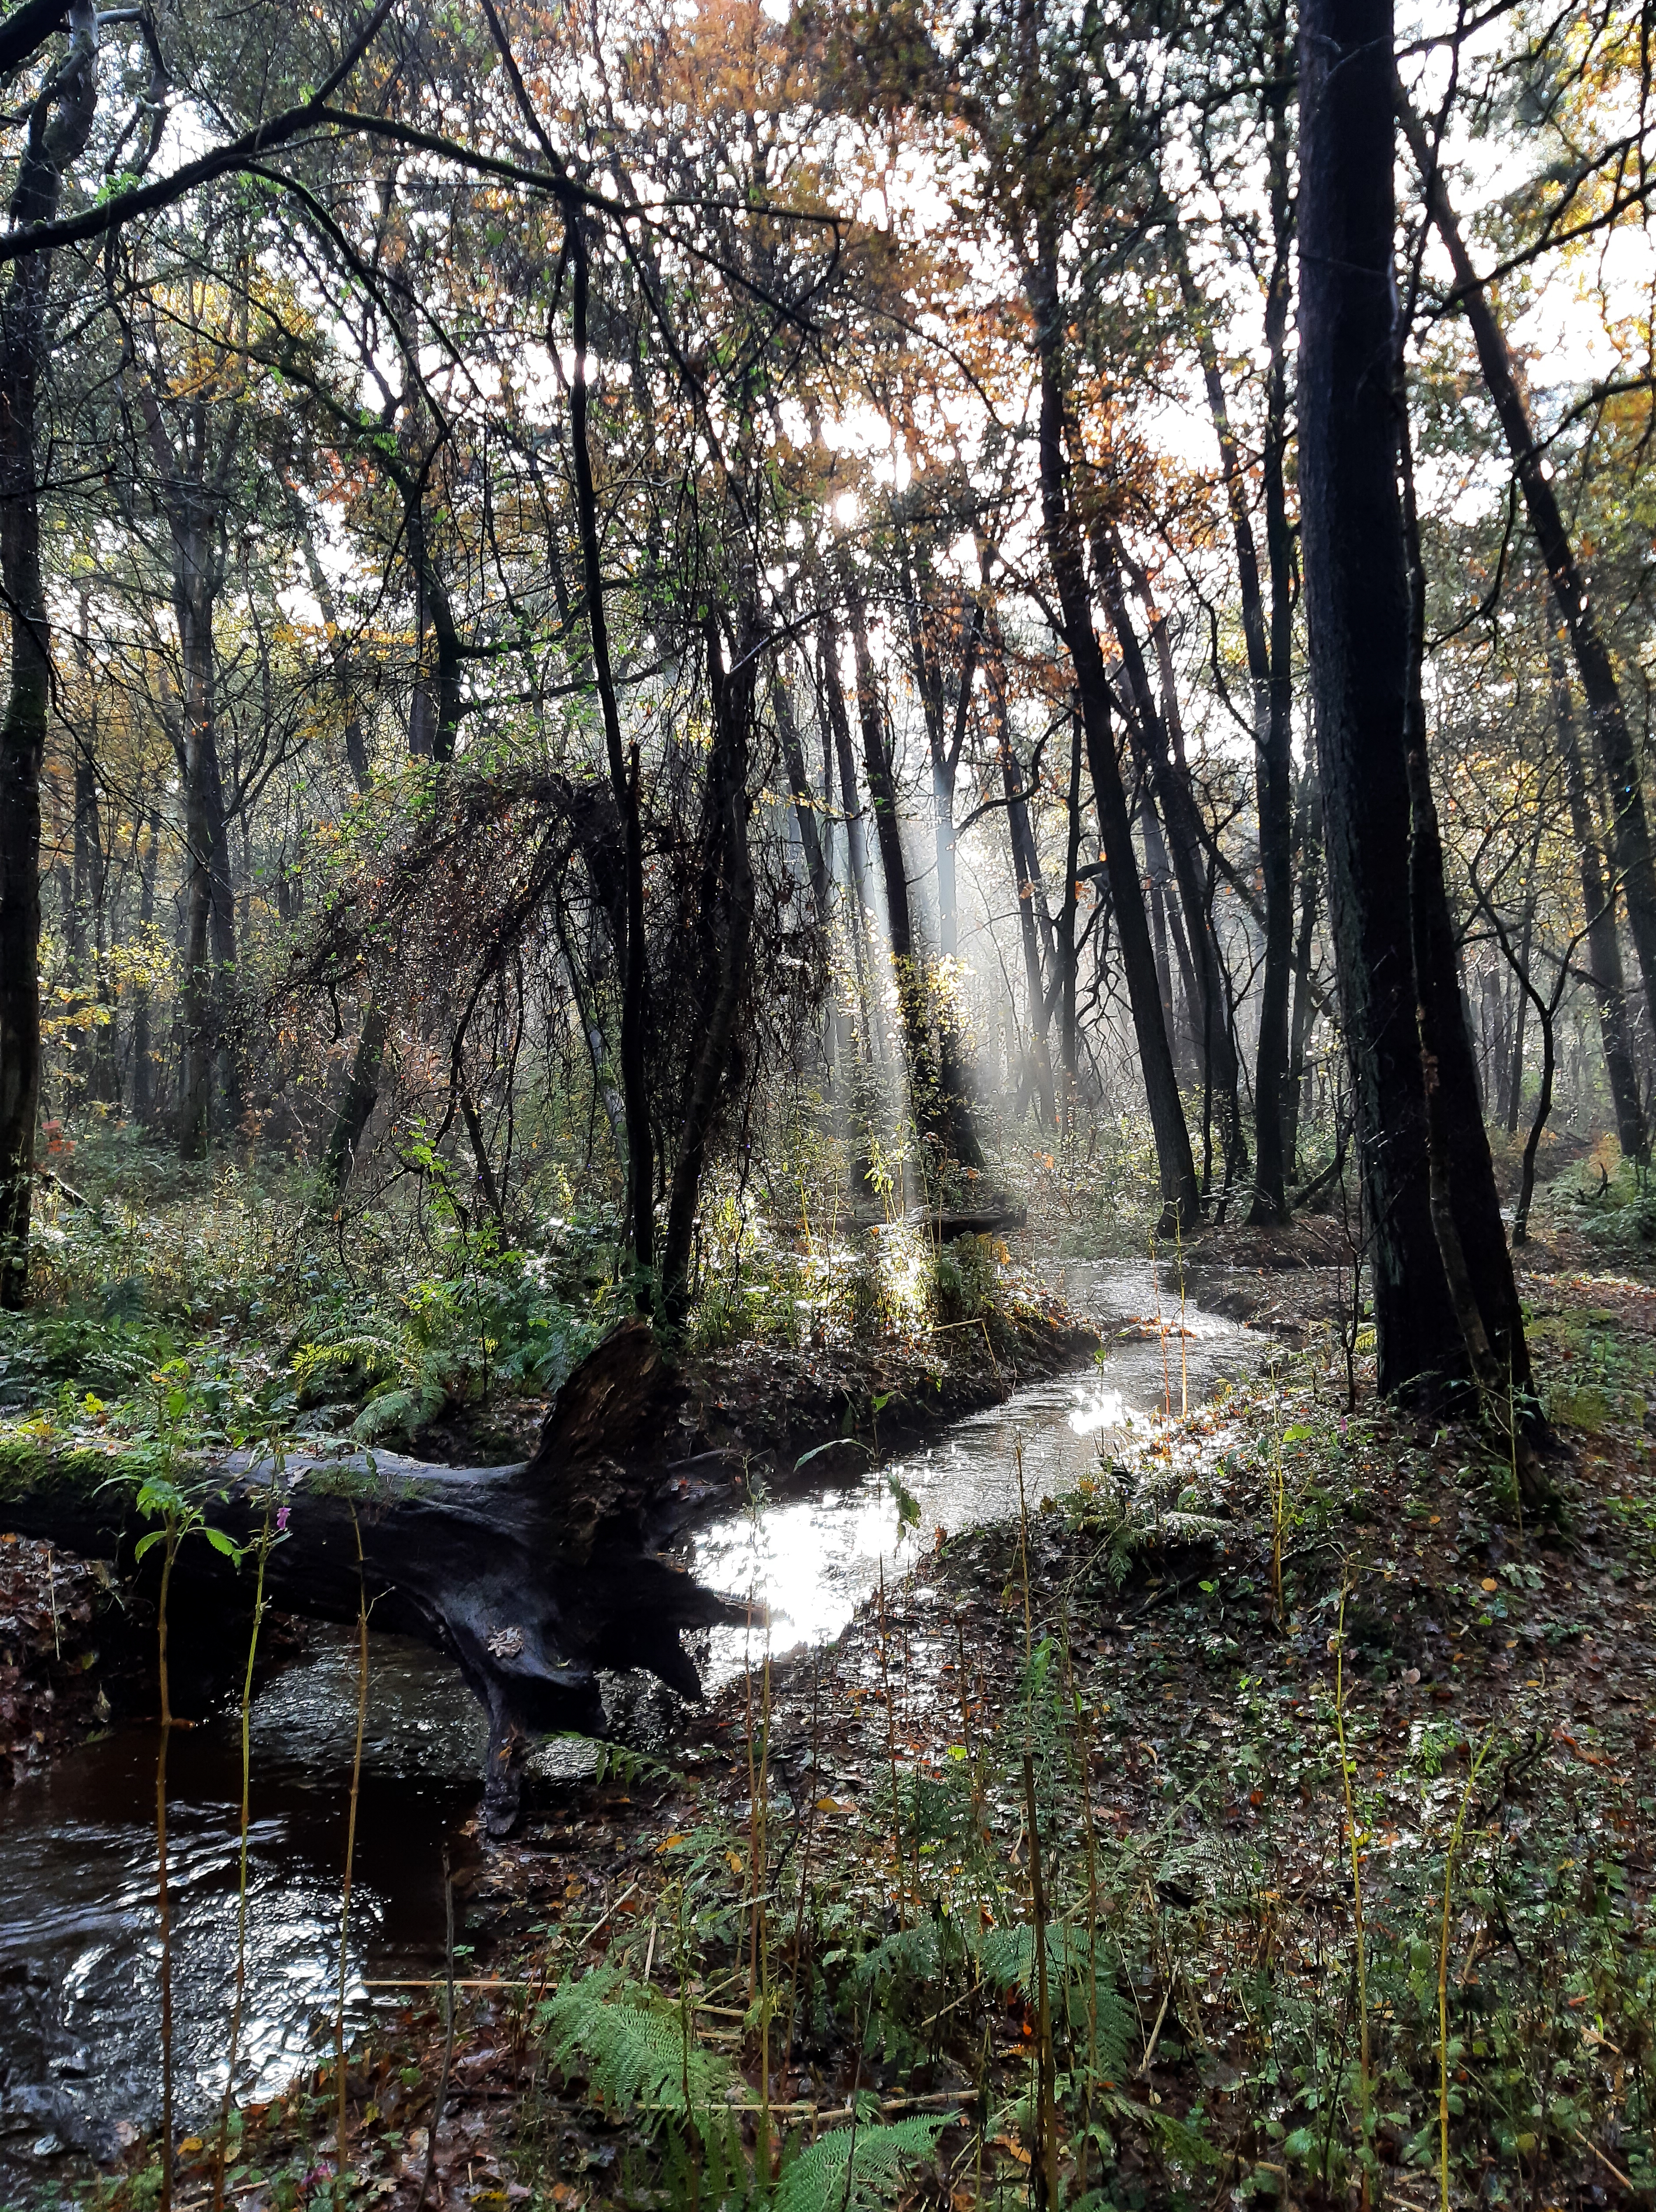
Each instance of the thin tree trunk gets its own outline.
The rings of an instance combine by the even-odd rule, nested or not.
[[[1044,895],[1030,859],[1033,849],[1022,769],[1014,750],[1005,696],[1004,665],[997,636],[990,668],[990,689],[995,708],[999,750],[1006,800],[1025,973],[1027,1008],[1028,1059],[1044,1127],[1056,1129],[1057,1124],[1036,912],[1038,901],[1044,904]]]
[[[1066,1131],[1073,1131],[1076,1109],[1077,1053],[1077,926],[1079,853],[1081,823],[1081,789],[1083,732],[1080,715],[1071,713],[1071,768],[1067,787],[1065,888],[1060,911],[1059,949],[1060,1030],[1063,1091],[1062,1124]]]
[[[950,1159],[979,1171],[984,1165],[968,1097],[953,1011],[935,1001],[923,954],[915,935],[894,776],[868,644],[863,606],[847,564],[843,572],[856,672],[858,705],[867,777],[886,899],[887,923],[899,1012],[909,1063],[913,1115],[918,1133],[940,1141]],[[934,1051],[930,1031],[935,1016],[939,1043]]]
[[[751,610],[744,610],[727,673],[721,659],[721,626],[709,616],[704,631],[715,736],[707,768],[707,857],[700,891],[700,912],[709,928],[715,958],[709,1004],[700,1011],[699,1036],[672,1176],[661,1262],[664,1305],[671,1318],[681,1318],[689,1303],[696,1212],[717,1102],[728,1078],[738,1012],[746,980],[755,908],[755,888],[748,843],[748,757],[757,661]]]
[[[1239,1069],[1232,1031],[1228,991],[1213,933],[1203,832],[1175,733],[1177,708],[1170,654],[1159,614],[1154,617],[1153,646],[1160,653],[1164,712],[1158,714],[1142,653],[1126,603],[1123,578],[1125,558],[1117,537],[1101,523],[1093,532],[1093,568],[1122,653],[1131,714],[1129,729],[1164,823],[1184,923],[1195,988],[1190,1014],[1206,1078],[1220,1105],[1227,1184],[1246,1169],[1246,1149],[1241,1129]]]
[[[831,885],[819,830],[814,795],[806,769],[801,742],[785,676],[779,671],[773,672],[770,686],[771,701],[795,803],[795,817],[819,933],[826,930],[831,907]]]
[[[152,1006],[148,983],[137,988],[133,1018],[131,1095],[133,1115],[142,1125],[149,1122],[155,1114],[155,1084],[152,1030]],[[147,944],[154,922],[160,846],[161,820],[159,806],[152,805],[148,818],[146,848],[141,866],[139,916],[140,933]]]
[[[1567,629],[1596,743],[1610,790],[1612,846],[1653,1024],[1656,1025],[1656,874],[1639,759],[1611,659],[1536,440],[1507,342],[1473,267],[1426,133],[1393,76],[1396,107],[1424,185],[1428,210],[1450,257],[1455,277],[1454,295],[1467,314],[1486,387],[1500,419],[1529,519]]]
[[[1040,464],[1044,538],[1059,597],[1068,649],[1074,666],[1117,926],[1157,1154],[1165,1229],[1194,1227],[1200,1211],[1194,1163],[1170,1048],[1133,846],[1127,805],[1110,724],[1109,692],[1104,662],[1093,625],[1079,526],[1066,490],[1063,430],[1062,332],[1057,279],[1056,236],[1044,217],[1038,226],[1037,260],[1027,283],[1040,360]]]
[[[1599,1018],[1601,1042],[1623,1156],[1637,1161],[1645,1158],[1647,1139],[1631,1032],[1613,890],[1605,881],[1598,834],[1574,723],[1573,703],[1562,660],[1555,645],[1549,655],[1556,732],[1563,765],[1573,836],[1577,848],[1590,972]]]
[[[1535,878],[1542,834],[1539,810],[1532,836],[1525,885],[1525,903],[1516,980],[1517,1000],[1513,1018],[1506,1122],[1507,1134],[1516,1134],[1522,1104],[1528,989],[1536,908]]]
[[[642,838],[637,747],[625,757],[611,661],[597,519],[597,503],[588,437],[588,383],[594,369],[588,343],[588,262],[584,211],[572,200],[563,210],[573,266],[574,374],[569,386],[571,441],[587,609],[612,789],[623,826],[626,926],[624,944],[618,948],[624,983],[619,1051],[628,1141],[627,1234],[639,1274],[647,1279],[654,1266],[654,1137],[650,1121],[646,1059],[647,967],[644,927]]]
[[[1286,1097],[1285,1157],[1288,1172],[1298,1181],[1298,1142],[1302,1115],[1306,1109],[1306,1047],[1315,1006],[1312,984],[1314,939],[1319,894],[1319,869],[1322,845],[1322,814],[1319,787],[1313,766],[1308,765],[1302,776],[1297,841],[1300,854],[1300,921],[1294,955],[1294,975],[1291,1034],[1290,1079]]]

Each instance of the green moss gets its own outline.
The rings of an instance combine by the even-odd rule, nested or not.
[[[89,1497],[106,1486],[137,1486],[156,1468],[161,1448],[154,1443],[93,1443],[67,1439],[60,1443],[43,1422],[0,1428],[0,1503],[54,1494]]]

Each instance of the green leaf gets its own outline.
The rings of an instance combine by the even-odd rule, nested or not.
[[[807,1450],[795,1460],[795,1472],[824,1453],[843,1448],[847,1443],[863,1450],[872,1457],[873,1452],[871,1447],[854,1437],[837,1437]]]

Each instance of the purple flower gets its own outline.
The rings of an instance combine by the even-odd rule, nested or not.
[[[276,1518],[276,1529],[277,1534],[286,1533],[291,1508],[284,1505],[278,1509]]]

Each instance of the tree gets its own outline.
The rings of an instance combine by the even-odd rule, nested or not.
[[[1310,645],[1330,910],[1373,1245],[1379,1384],[1433,1393],[1476,1373],[1477,1354],[1466,1338],[1469,1297],[1500,1376],[1521,1392],[1528,1382],[1527,1354],[1463,1016],[1419,712],[1418,615],[1410,586],[1400,467],[1391,0],[1308,0],[1300,27],[1300,476]]]
[[[0,576],[10,631],[11,665],[3,721],[0,721],[0,1307],[15,1309],[25,1304],[41,1064],[39,997],[40,774],[52,698],[52,635],[42,571],[38,416],[48,343],[52,256],[40,251],[18,258],[0,307]],[[13,227],[50,222],[56,216],[65,177],[88,144],[98,101],[99,21],[92,0],[71,0],[69,48],[46,76],[29,107],[26,142],[9,209]]]

